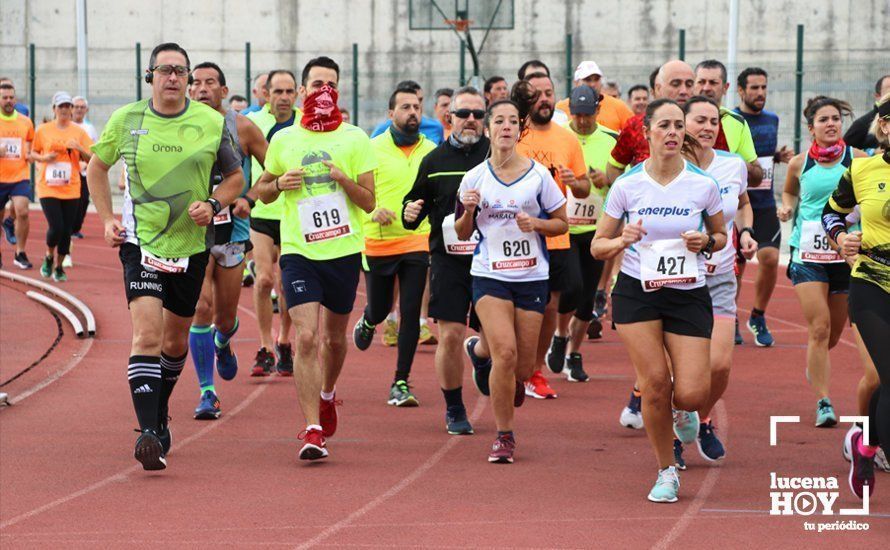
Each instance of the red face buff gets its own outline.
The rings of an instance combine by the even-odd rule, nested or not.
[[[303,102],[303,114],[300,125],[309,130],[319,132],[329,132],[337,129],[343,120],[342,115],[338,107],[338,91],[329,85],[324,86],[307,96]]]

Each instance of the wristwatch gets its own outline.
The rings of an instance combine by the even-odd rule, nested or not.
[[[214,216],[218,214],[222,209],[221,203],[217,200],[211,197],[204,201],[211,205],[213,214]]]
[[[752,239],[756,240],[753,228],[749,227],[743,227],[739,232],[739,236],[740,236],[744,233],[748,232]]]
[[[702,248],[701,252],[706,259],[711,259],[712,255],[712,251],[714,246],[716,242],[712,235],[708,234],[708,240],[704,247]]]
[[[243,198],[248,204],[251,209],[255,208],[256,202],[255,200],[250,197],[245,195]]]

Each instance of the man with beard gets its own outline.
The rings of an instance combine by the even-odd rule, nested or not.
[[[489,149],[489,141],[483,134],[483,121],[485,114],[485,101],[476,88],[464,87],[455,91],[451,105],[452,133],[448,140],[427,155],[421,163],[413,186],[403,200],[402,223],[406,229],[417,230],[427,218],[430,228],[429,246],[431,255],[430,282],[430,315],[439,322],[439,342],[435,359],[436,373],[446,402],[446,430],[450,435],[473,434],[462,398],[463,362],[461,347],[468,322],[472,328],[479,330],[479,323],[472,311],[472,278],[470,274],[471,261],[479,237],[466,241],[459,240],[454,229],[456,194],[465,173],[485,160]],[[487,379],[478,381],[488,387]],[[478,337],[471,337],[473,346]]]
[[[337,430],[336,385],[345,360],[347,323],[354,305],[361,267],[361,252],[364,246],[361,227],[362,220],[375,206],[374,174],[376,159],[367,135],[357,127],[343,123],[337,104],[338,98],[339,66],[331,58],[319,57],[309,61],[303,69],[299,94],[302,99],[303,113],[299,124],[283,130],[270,143],[266,157],[266,168],[256,185],[262,199],[270,203],[283,195],[283,210],[280,227],[282,255],[280,261],[285,302],[297,333],[296,353],[298,369],[295,379],[301,408],[307,425],[298,437],[304,442],[299,453],[300,460],[317,460],[328,456],[326,442]]]
[[[445,138],[443,125],[438,119],[423,116],[423,107],[424,93],[422,87],[416,81],[410,80],[405,80],[400,82],[396,85],[396,89],[410,89],[414,90],[420,102],[421,114],[419,132],[432,141],[435,146],[443,142]],[[388,118],[376,126],[370,136],[374,138],[386,131],[391,126],[392,121]]]
[[[757,257],[759,266],[755,281],[755,296],[754,303],[755,313],[760,312],[763,328],[757,338],[758,346],[761,339],[771,338],[763,317],[776,283],[781,239],[781,228],[776,212],[776,203],[774,193],[774,166],[779,163],[788,163],[795,153],[785,146],[777,150],[779,118],[776,114],[764,109],[767,93],[767,72],[760,68],[747,68],[738,75],[738,92],[741,103],[734,111],[744,118],[751,130],[758,161],[764,172],[760,182],[748,183],[748,193],[753,211],[753,236],[758,244]],[[739,289],[741,289],[741,277],[745,263],[739,262]],[[742,341],[736,320],[736,343],[741,345]]]
[[[244,192],[227,208],[214,217],[210,255],[200,296],[190,330],[189,345],[200,389],[200,402],[194,413],[195,419],[212,420],[220,416],[220,404],[214,383],[214,355],[219,375],[226,380],[232,380],[237,372],[238,364],[231,341],[239,327],[237,310],[241,287],[241,271],[249,239],[248,214],[256,202],[256,190],[251,189]],[[236,151],[241,158],[254,157],[262,165],[264,161],[267,144],[259,128],[244,116],[223,108],[222,102],[228,94],[225,75],[219,66],[211,62],[197,64],[192,72],[192,82],[189,87],[189,94],[192,100],[206,104],[224,116],[226,126],[233,139]],[[210,183],[214,188],[221,178],[218,169],[214,167]]]
[[[530,73],[526,79],[539,93],[538,98],[530,113],[530,124],[527,132],[520,140],[517,146],[518,152],[544,165],[554,177],[564,195],[570,190],[573,197],[584,199],[589,195],[591,186],[582,148],[578,140],[572,132],[553,122],[554,108],[554,89],[551,78],[546,73]],[[579,297],[582,284],[580,263],[577,256],[570,253],[571,244],[568,232],[556,237],[548,237],[546,241],[549,254],[550,284],[551,298],[546,308],[539,338],[536,361],[538,367],[544,364],[546,354],[550,353],[557,357],[564,357],[566,350],[565,340],[551,342],[557,323],[557,309],[563,307],[568,311],[574,311],[577,304],[568,303],[560,304],[561,293]],[[557,394],[549,385],[539,367],[525,383],[526,395],[539,399],[556,398]]]
[[[377,325],[385,320],[393,305],[395,283],[398,278],[399,296],[400,328],[397,341],[398,351],[396,371],[387,403],[399,407],[418,406],[418,401],[409,389],[408,379],[419,339],[421,306],[429,263],[429,223],[423,223],[411,231],[404,227],[398,214],[402,206],[402,201],[416,177],[422,160],[436,146],[419,131],[421,116],[420,100],[414,87],[404,87],[395,89],[389,100],[390,127],[371,141],[377,161],[374,177],[375,183],[376,209],[363,225],[365,240],[367,303],[362,318],[356,323],[353,333],[354,343],[358,349],[365,350],[370,346]]]

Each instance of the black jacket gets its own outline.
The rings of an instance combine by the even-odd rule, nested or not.
[[[844,140],[846,144],[862,150],[878,148],[878,143],[875,137],[869,131],[870,126],[878,112],[876,104],[873,109],[861,117],[855,120],[844,135]]]
[[[428,215],[431,227],[429,243],[431,253],[445,254],[441,225],[445,217],[453,213],[455,209],[457,191],[466,172],[483,162],[487,157],[490,147],[489,140],[483,136],[479,142],[467,149],[457,149],[448,139],[422,159],[413,187],[403,199],[402,222],[405,229],[416,230]],[[422,198],[424,202],[420,216],[411,224],[404,219],[404,205]]]

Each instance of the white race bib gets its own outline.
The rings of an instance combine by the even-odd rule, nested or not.
[[[6,151],[2,158],[11,159],[22,159],[22,142],[21,138],[11,137],[0,137],[0,146],[6,146]]]
[[[829,241],[820,221],[804,221],[801,225],[800,243],[799,254],[802,261],[818,263],[838,263],[845,262],[843,258],[829,246]]]
[[[509,227],[493,227],[489,234],[488,251],[491,271],[495,272],[512,271],[528,271],[536,267],[540,255],[538,234],[534,232],[524,233],[516,225]]]
[[[143,249],[141,251],[142,255],[141,262],[142,266],[151,271],[158,271],[166,273],[182,273],[186,271],[188,267],[189,261],[189,257],[181,258],[161,258]]]
[[[594,189],[592,189],[588,197],[581,199],[575,198],[569,189],[567,200],[567,215],[569,225],[594,225],[602,211],[603,201],[602,195]]]
[[[479,236],[478,231],[474,230],[469,240],[460,240],[457,235],[455,228],[455,214],[453,213],[444,218],[442,224],[442,233],[446,253],[453,255],[472,255],[474,252],[479,241]]]
[[[46,165],[45,179],[48,186],[64,186],[69,184],[71,177],[71,162],[54,162]]]
[[[340,238],[351,234],[350,220],[345,197],[341,192],[335,192],[316,197],[310,197],[300,200],[298,204],[298,209],[302,233],[307,244],[311,244]]]
[[[670,284],[682,284],[695,283],[698,277],[698,266],[696,254],[688,250],[683,239],[666,239],[633,245],[639,250],[641,280],[644,291],[650,292]]]
[[[758,157],[756,162],[761,166],[763,173],[762,181],[754,185],[749,184],[747,188],[750,192],[750,190],[760,191],[767,190],[767,191],[772,189],[774,173],[774,164],[775,164],[773,156],[766,156],[762,157]]]
[[[213,221],[213,225],[222,225],[231,222],[231,211],[230,206],[227,206],[214,216]]]

